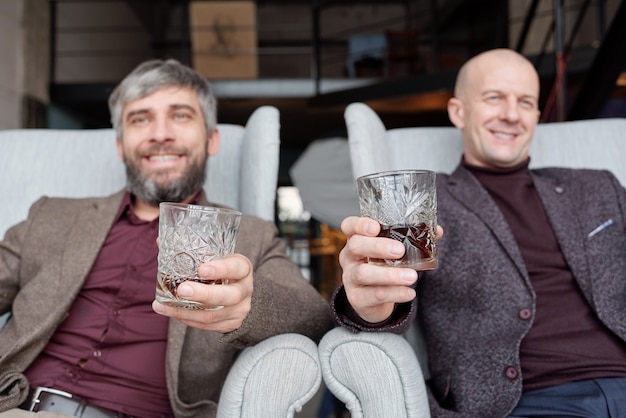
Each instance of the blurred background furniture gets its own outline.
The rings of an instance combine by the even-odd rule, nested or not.
[[[352,35],[348,41],[348,50],[347,73],[350,78],[371,77],[393,77],[416,75],[425,71],[426,67],[419,50],[420,32],[416,29],[408,30],[386,30],[380,33],[368,33]]]
[[[362,77],[381,77],[387,74],[386,56],[387,54],[387,37],[382,33],[366,33],[364,34],[356,34],[349,37],[348,42],[348,57],[346,69],[349,78]]]
[[[312,281],[320,293],[328,300],[341,281],[341,269],[338,262],[338,254],[345,244],[347,238],[340,230],[341,220],[347,216],[359,214],[356,185],[353,181],[349,158],[347,137],[331,137],[317,140],[310,144],[305,151],[290,168],[291,179],[299,191],[303,206],[312,215],[311,236],[308,243],[311,257]]]
[[[365,335],[335,331],[319,345],[323,376],[334,395],[352,408],[372,408],[363,412],[363,416],[388,416],[385,403],[370,402],[361,396],[390,391],[396,398],[396,405],[406,405],[406,411],[396,416],[429,416],[429,414],[414,415],[413,409],[406,399],[407,394],[404,387],[408,383],[402,379],[403,374],[410,372],[409,368],[418,368],[428,380],[428,355],[419,329],[414,323],[410,330],[404,335],[419,363],[420,367],[410,360],[397,361],[398,356],[407,356],[406,350],[398,354],[390,354],[401,346],[396,338],[392,338],[386,333],[367,333],[367,343],[359,343]],[[361,175],[385,170],[415,168],[433,170],[437,172],[451,173],[461,160],[463,150],[460,131],[453,127],[426,127],[386,129],[376,112],[364,103],[352,103],[346,109],[344,115],[348,132],[349,152],[354,180]],[[541,124],[536,128],[535,137],[530,148],[531,168],[554,166],[609,170],[626,186],[626,164],[622,161],[626,151],[626,119],[611,118]],[[365,388],[361,369],[366,368],[375,376],[382,376],[397,367],[394,373],[398,378],[388,380],[377,378],[368,379]],[[330,347],[341,347],[342,351],[337,354],[335,358],[327,353]],[[413,395],[420,404],[423,400],[420,392]],[[349,358],[358,358],[357,364],[349,364]],[[365,349],[362,344],[367,344],[375,348]]]
[[[304,208],[311,213],[312,217],[325,224],[335,229],[340,229],[341,221],[347,216],[359,213],[358,195],[351,168],[347,137],[331,137],[317,140],[310,144],[305,151],[290,168],[289,173],[294,185],[298,188]]]
[[[339,264],[338,255],[341,250],[345,245],[347,240],[344,234],[339,230],[333,228],[325,224],[319,224],[319,236],[313,237],[309,239],[309,249],[311,257],[319,259],[317,267],[319,271],[317,276],[323,278],[319,282],[315,284],[319,292],[326,300],[330,301],[335,290],[341,283],[342,270]]]
[[[387,46],[386,63],[388,76],[393,77],[412,75],[416,75],[424,71],[425,67],[424,62],[422,61],[419,49],[419,40],[420,32],[415,28],[410,30],[389,30],[385,31],[385,35]]]

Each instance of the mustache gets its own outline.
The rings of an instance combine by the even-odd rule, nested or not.
[[[136,155],[142,156],[146,156],[156,154],[174,154],[185,155],[188,153],[186,148],[169,144],[152,144],[140,150],[137,150]]]

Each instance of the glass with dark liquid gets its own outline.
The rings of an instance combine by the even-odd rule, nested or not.
[[[421,223],[417,225],[381,225],[381,229],[378,236],[397,240],[403,243],[405,247],[405,255],[399,259],[386,259],[370,258],[369,262],[375,264],[412,268],[419,271],[430,270],[436,269],[438,265],[437,251],[435,243],[435,232],[425,223]]]
[[[412,268],[420,271],[438,268],[438,257],[435,238],[436,234],[436,196],[435,173],[431,171],[421,170],[402,170],[377,173],[357,178],[357,185],[362,216],[373,218],[379,222],[381,229],[378,236],[395,239],[403,243],[405,247],[405,253],[403,257],[398,259],[384,259],[370,258],[369,262],[374,264]]]

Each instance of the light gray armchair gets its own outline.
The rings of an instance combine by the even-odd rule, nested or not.
[[[323,377],[329,389],[358,417],[379,417],[384,416],[405,417],[428,417],[427,398],[422,384],[416,381],[428,376],[428,356],[437,354],[428,352],[416,324],[403,336],[409,344],[404,343],[401,336],[375,332],[355,334],[342,330],[334,330],[327,334],[319,345]],[[348,133],[349,152],[354,180],[361,175],[385,170],[415,168],[450,173],[460,161],[462,154],[461,131],[452,127],[427,127],[387,129],[375,111],[364,103],[353,103],[346,108],[344,115]],[[564,167],[607,169],[613,172],[622,184],[626,184],[626,164],[622,161],[626,151],[626,119],[597,119],[592,120],[542,124],[538,126],[530,149],[531,167],[559,166]]]
[[[92,130],[39,130],[0,130],[0,165],[3,175],[0,185],[0,194],[3,203],[0,207],[0,239],[9,227],[25,219],[30,205],[42,195],[68,197],[106,196],[122,189],[126,180],[125,169],[116,152],[114,131],[110,129]],[[238,358],[223,388],[219,409],[219,417],[292,417],[317,391],[322,381],[316,344],[302,335],[286,334],[273,337],[243,351]],[[209,201],[227,205],[267,220],[274,221],[275,201],[278,176],[280,137],[279,111],[273,107],[265,106],[257,109],[250,117],[245,126],[218,124],[221,140],[218,154],[209,158],[205,190]],[[9,314],[0,317],[0,329]]]

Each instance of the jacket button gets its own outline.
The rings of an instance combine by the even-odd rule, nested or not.
[[[516,368],[512,366],[508,366],[505,370],[505,373],[506,377],[512,380],[516,379],[517,378],[519,374],[517,369]]]
[[[519,311],[519,318],[523,320],[529,320],[532,316],[532,312],[531,310],[527,308],[524,308]]]

